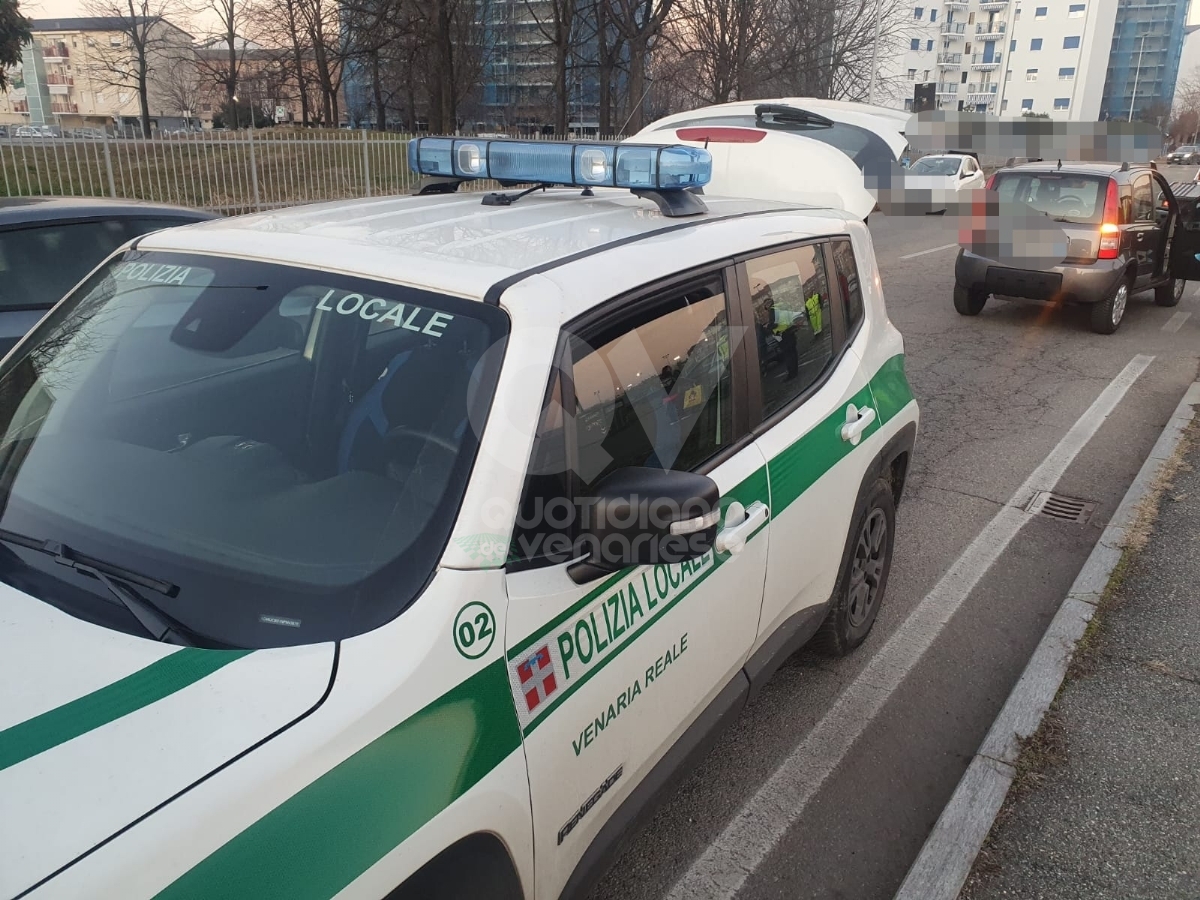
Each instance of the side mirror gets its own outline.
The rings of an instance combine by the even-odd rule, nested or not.
[[[627,567],[676,563],[701,557],[714,547],[720,520],[720,492],[715,482],[707,476],[652,468],[628,467],[614,471],[598,484],[587,506],[580,540],[587,557],[569,567],[569,574],[576,583],[583,583]]]

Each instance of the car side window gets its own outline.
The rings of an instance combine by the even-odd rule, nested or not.
[[[1154,207],[1155,209],[1151,188],[1151,179],[1149,175],[1142,175],[1135,179],[1132,188],[1132,219],[1136,222],[1154,221]]]
[[[828,283],[821,244],[810,244],[757,258],[746,263],[754,314],[756,335],[759,351],[764,419],[785,406],[819,380],[835,355]]]
[[[847,239],[840,239],[832,242],[832,247],[837,278],[845,308],[846,334],[852,335],[864,317],[864,307],[860,281],[851,242]]]
[[[577,476],[582,496],[587,496],[600,480],[616,469],[633,466],[691,471],[733,442],[731,343],[723,278],[717,274],[639,306],[630,314],[608,324],[586,341],[576,337],[572,342],[572,372],[576,409],[574,420]]]
[[[0,309],[15,307],[51,307],[127,239],[121,222],[110,220],[61,224],[39,225],[0,232]]]
[[[733,443],[731,344],[723,277],[711,276],[643,303],[582,336],[569,335],[569,379],[555,372],[544,401],[507,562],[511,566],[526,568],[565,561],[577,524],[573,513],[604,477],[620,467],[648,467],[691,471]],[[567,384],[573,386],[574,397],[564,392]]]

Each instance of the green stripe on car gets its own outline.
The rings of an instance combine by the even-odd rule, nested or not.
[[[259,900],[276,897],[292,900],[329,900],[479,781],[522,745],[504,658],[491,663],[318,778],[236,836],[160,892],[155,900],[200,900],[208,898]]]
[[[10,767],[163,699],[203,679],[252,651],[220,651],[183,648],[115,682],[0,732],[0,771]]]

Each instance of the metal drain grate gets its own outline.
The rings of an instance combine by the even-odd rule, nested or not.
[[[1035,495],[1027,508],[1027,512],[1043,515],[1064,521],[1068,521],[1083,524],[1087,522],[1095,511],[1095,503],[1046,491],[1042,491]]]

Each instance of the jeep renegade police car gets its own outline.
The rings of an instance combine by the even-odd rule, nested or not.
[[[833,210],[700,196],[712,162],[702,148],[420,139],[410,149],[423,194],[298,208],[155,233],[121,250],[74,291],[0,364],[0,797],[0,897],[131,899],[554,898],[580,892],[605,865],[607,850],[659,784],[797,648],[816,634],[836,654],[851,651],[870,631],[886,589],[899,501],[918,425],[899,334],[888,320],[870,237],[859,217]],[[507,193],[456,192],[461,183],[490,175]],[[516,185],[557,186],[524,196]]]

